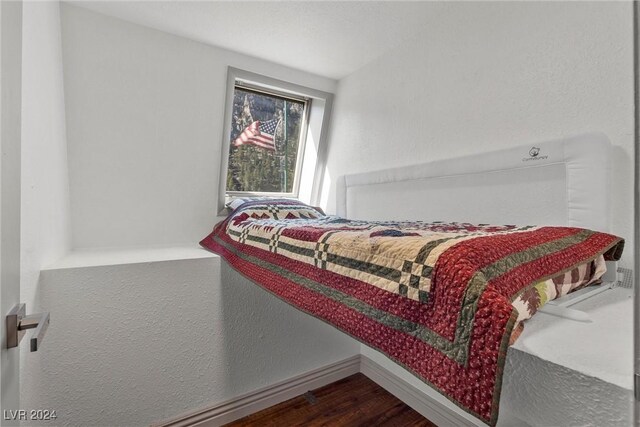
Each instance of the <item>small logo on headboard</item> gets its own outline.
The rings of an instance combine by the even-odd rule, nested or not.
[[[528,152],[529,156],[528,158],[526,157],[522,159],[523,162],[535,160],[544,160],[548,158],[546,155],[540,156],[541,149],[538,147],[533,146]]]

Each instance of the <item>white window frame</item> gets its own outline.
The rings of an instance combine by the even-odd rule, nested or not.
[[[234,197],[249,197],[253,196],[284,197],[294,198],[310,204],[317,204],[319,201],[324,172],[326,152],[326,137],[333,100],[333,94],[250,72],[232,67],[228,67],[224,122],[221,149],[221,164],[219,182],[218,205],[218,212],[222,215],[226,213],[225,203]],[[226,185],[227,179],[233,108],[234,90],[245,86],[248,90],[265,92],[266,95],[272,94],[298,100],[306,101],[305,111],[296,161],[296,167],[292,192],[288,193],[237,191],[227,192]],[[312,179],[307,179],[302,185],[306,188],[301,188],[302,175],[312,175]],[[316,130],[316,134],[311,138],[312,128]],[[308,153],[307,150],[315,150],[315,153]],[[313,144],[308,143],[313,138]],[[301,192],[306,195],[301,198]]]

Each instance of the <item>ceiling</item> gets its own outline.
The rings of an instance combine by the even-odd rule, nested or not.
[[[438,3],[393,1],[223,1],[73,1],[69,3],[131,22],[202,42],[331,78],[339,79],[351,73],[414,36],[425,22],[428,11],[432,12]]]

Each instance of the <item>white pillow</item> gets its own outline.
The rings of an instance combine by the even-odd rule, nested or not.
[[[238,208],[244,204],[248,202],[266,200],[280,199],[291,200],[297,200],[290,198],[274,197],[264,196],[254,196],[252,197],[234,197],[226,203],[226,207],[233,211]]]

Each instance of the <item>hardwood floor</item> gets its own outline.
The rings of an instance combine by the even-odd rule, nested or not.
[[[224,427],[275,426],[279,427],[300,426],[377,426],[397,427],[408,426],[435,427],[435,425],[362,374],[356,374],[349,377],[271,407],[228,424]]]

